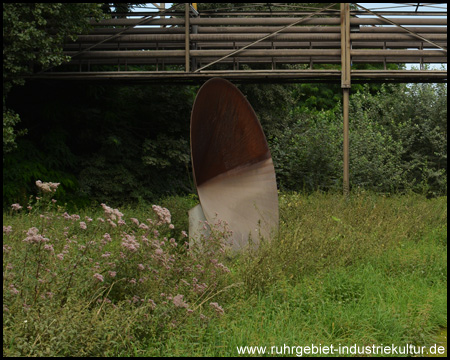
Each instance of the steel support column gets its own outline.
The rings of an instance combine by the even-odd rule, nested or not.
[[[340,8],[341,12],[340,16],[341,22],[341,87],[343,91],[343,192],[346,197],[349,193],[349,115],[349,94],[351,86],[351,74],[350,51],[350,7],[349,3],[342,3]]]
[[[190,32],[189,28],[190,26],[190,18],[189,20],[190,12],[190,3],[185,3],[185,72],[190,72],[190,38],[189,40]]]

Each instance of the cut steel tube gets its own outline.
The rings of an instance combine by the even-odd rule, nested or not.
[[[211,225],[220,220],[226,222],[233,233],[231,244],[234,250],[243,249],[249,244],[249,236],[253,244],[259,244],[260,236],[269,239],[274,228],[278,227],[278,196],[274,168],[269,148],[260,124],[252,107],[240,91],[228,81],[220,78],[213,78],[205,83],[200,89],[195,100],[191,117],[191,152],[194,177],[201,205],[206,218]]]

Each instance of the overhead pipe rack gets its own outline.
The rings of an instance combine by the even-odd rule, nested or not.
[[[37,73],[34,78],[94,80],[145,81],[168,81],[197,82],[215,75],[212,71],[221,71],[222,76],[229,79],[280,81],[336,81],[335,72],[317,70],[318,65],[341,64],[343,14],[344,10],[326,4],[324,8],[313,11],[296,10],[290,11],[222,11],[204,11],[196,9],[196,4],[178,3],[168,9],[160,8],[157,12],[129,13],[98,22],[92,20],[93,30],[88,34],[79,36],[76,41],[64,43],[64,53],[72,58],[70,64]],[[352,10],[347,2],[349,35],[346,41],[350,58],[350,72],[353,80],[368,82],[447,82],[447,72],[443,70],[424,71],[425,64],[447,64],[447,11],[385,11],[373,12],[355,3]],[[352,68],[353,64],[378,64],[384,64],[383,69],[363,72]],[[402,70],[388,70],[388,64],[416,64],[422,71]],[[146,66],[144,71],[140,71],[131,65]],[[266,70],[247,70],[256,67],[266,66]],[[100,65],[114,65],[116,70],[106,67]]]

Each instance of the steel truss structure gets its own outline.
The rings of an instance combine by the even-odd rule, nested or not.
[[[177,3],[169,9],[161,9],[155,12],[119,14],[115,18],[98,22],[91,21],[94,28],[90,34],[78,36],[78,40],[64,45],[64,53],[72,57],[71,66],[65,66],[66,71],[53,69],[39,73],[34,77],[45,78],[96,80],[117,80],[134,82],[165,81],[202,82],[212,77],[222,77],[236,81],[302,81],[335,82],[340,81],[342,72],[337,65],[341,65],[344,53],[350,56],[350,76],[354,82],[447,82],[447,70],[424,70],[426,64],[447,63],[447,12],[438,8],[433,12],[409,11],[381,11],[376,13],[356,3],[353,7],[341,5],[340,11],[333,4],[316,11],[209,11],[199,12],[190,4]],[[389,70],[389,64],[399,64],[416,63],[419,70]],[[353,64],[382,64],[382,70],[362,70],[352,69]],[[328,65],[329,70],[322,70],[324,65]]]

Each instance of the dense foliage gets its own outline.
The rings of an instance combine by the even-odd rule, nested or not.
[[[411,84],[409,85],[390,85],[382,86],[379,92],[371,93],[368,86],[353,94],[350,101],[350,181],[352,186],[388,193],[412,190],[425,193],[432,196],[447,194],[447,84]],[[279,181],[283,188],[293,190],[300,188],[310,191],[317,188],[327,190],[341,188],[342,180],[342,111],[339,105],[332,109],[319,111],[302,111],[294,115],[296,121],[279,136],[271,141]]]

